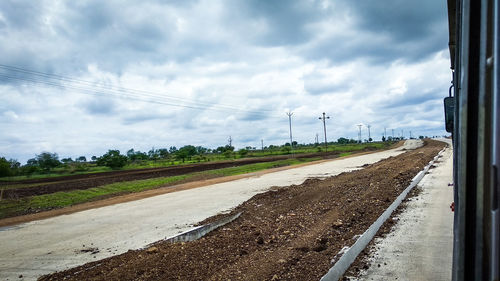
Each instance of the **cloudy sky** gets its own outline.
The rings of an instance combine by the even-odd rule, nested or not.
[[[321,141],[323,126],[318,117],[325,111],[331,118],[326,122],[329,141],[344,137],[357,139],[357,124],[370,124],[372,137],[379,140],[387,127],[387,135],[410,135],[445,135],[442,99],[447,93],[451,78],[447,45],[446,1],[426,0],[417,1],[395,0],[330,0],[278,1],[265,0],[83,1],[61,1],[1,0],[0,5],[0,155],[24,162],[43,151],[57,152],[60,157],[98,156],[110,149],[146,151],[150,149],[191,144],[213,148],[226,144],[230,135],[235,147],[255,146],[285,143],[289,138],[287,110],[293,112],[292,121],[293,138],[300,143],[313,143],[318,132]],[[368,130],[363,126],[363,138],[367,138]]]

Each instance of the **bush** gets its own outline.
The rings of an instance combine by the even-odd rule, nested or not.
[[[102,166],[106,166],[115,169],[121,168],[127,164],[127,160],[128,160],[127,156],[123,155],[121,155],[119,150],[109,150],[107,153],[97,159],[97,165]]]
[[[241,157],[245,157],[248,153],[249,151],[246,149],[241,149],[239,150],[238,151],[238,152],[240,156]]]
[[[291,147],[289,146],[284,146],[281,148],[281,152],[286,154],[290,154],[291,152]]]

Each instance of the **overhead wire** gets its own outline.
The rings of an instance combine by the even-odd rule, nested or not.
[[[216,103],[210,103],[190,100],[152,92],[148,91],[128,88],[115,86],[107,86],[99,85],[94,82],[85,80],[77,79],[65,76],[40,72],[17,67],[0,64],[0,69],[7,70],[19,75],[9,75],[0,73],[0,77],[12,80],[16,80],[47,85],[61,88],[65,88],[85,92],[84,94],[90,94],[104,96],[110,95],[115,97],[124,98],[129,98],[140,101],[179,107],[203,110],[229,111],[233,112],[235,111],[257,116],[262,116],[274,118],[279,118],[277,115],[268,115],[274,111],[270,110],[259,110],[259,111],[243,109],[238,107]]]
[[[17,67],[0,64],[0,68],[18,72],[27,73],[25,74],[35,75],[66,82],[83,84],[92,87],[96,87],[101,89],[110,90],[115,90],[131,92],[137,92],[142,94],[146,94],[150,96],[155,97],[178,100],[185,102],[193,103],[210,106],[216,106],[227,107],[230,109],[242,109],[234,106],[217,103],[218,104],[196,101],[189,100],[182,98],[156,93],[149,91],[128,88],[116,86],[114,85],[109,88],[110,86],[105,87],[104,85],[100,85],[95,82],[79,79],[69,77],[60,75],[46,73]],[[263,111],[267,111],[271,112],[271,110],[260,110]]]

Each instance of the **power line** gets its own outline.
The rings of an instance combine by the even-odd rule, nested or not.
[[[226,107],[230,109],[242,109],[237,107],[230,105],[210,103],[197,101],[188,100],[183,98],[167,95],[163,93],[158,93],[150,91],[135,89],[117,86],[113,85],[111,89],[102,85],[97,84],[95,82],[59,75],[46,73],[17,67],[0,64],[0,68],[31,75],[33,75],[66,82],[81,84],[96,88],[108,90],[115,90],[129,92],[134,92],[148,95],[154,97],[172,99],[180,101],[194,103],[202,105]],[[263,111],[272,112],[272,110],[266,110],[262,110]]]
[[[91,94],[101,96],[113,96],[123,98],[130,98],[141,101],[194,109],[226,111],[237,111],[255,115],[277,118],[277,116],[271,116],[267,115],[270,110],[253,111],[227,105],[194,101],[159,94],[147,91],[114,86],[112,87],[106,87],[101,85],[97,85],[93,82],[57,75],[44,73],[0,64],[0,69],[5,69],[19,73],[28,75],[23,77],[4,74],[0,72],[0,77],[11,80],[16,80],[39,84],[43,84],[64,89],[69,89],[86,92],[83,94]],[[183,105],[177,102],[183,102]]]

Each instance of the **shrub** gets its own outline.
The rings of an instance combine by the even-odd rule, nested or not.
[[[109,150],[107,153],[97,159],[97,165],[101,166],[105,166],[109,167],[113,169],[117,169],[122,167],[126,165],[128,159],[126,155],[121,155],[119,150]]]

